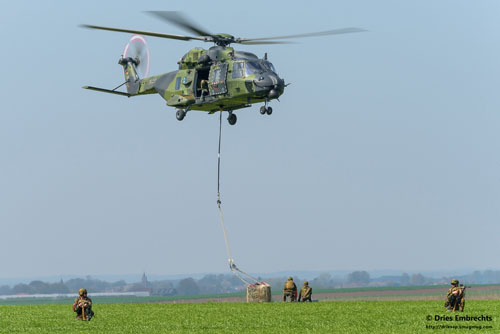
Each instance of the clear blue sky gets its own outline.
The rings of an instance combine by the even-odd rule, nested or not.
[[[121,67],[116,63],[130,35],[78,28],[81,23],[182,34],[182,30],[144,14],[142,10],[180,10],[211,32],[226,32],[241,37],[257,37],[317,31],[353,26],[369,30],[364,33],[297,40],[298,44],[265,46],[234,46],[263,56],[266,51],[282,77],[291,83],[279,102],[272,102],[273,116],[260,116],[257,106],[239,111],[237,126],[223,125],[222,198],[227,227],[236,263],[246,271],[395,269],[408,270],[453,270],[457,268],[499,269],[500,199],[500,26],[498,1],[339,1],[275,2],[194,1],[193,5],[168,7],[164,0],[140,4],[136,1],[36,2],[9,2],[0,11],[3,68],[1,85],[0,134],[0,278],[51,275],[86,275],[146,273],[165,275],[202,272],[227,272],[226,253],[216,205],[218,116],[192,111],[182,123],[175,120],[175,109],[167,107],[158,94],[130,99],[80,89],[85,84],[111,88],[123,82]],[[152,56],[152,75],[175,70],[177,60],[192,47],[210,47],[208,44],[148,38]]]

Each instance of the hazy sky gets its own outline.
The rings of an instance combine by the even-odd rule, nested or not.
[[[257,1],[190,1],[188,7],[157,0],[142,4],[136,1],[36,2],[7,2],[0,12],[3,72],[0,93],[0,278],[50,275],[127,274],[144,272],[163,275],[204,272],[228,272],[223,236],[216,208],[218,116],[192,111],[181,123],[175,119],[175,111],[158,95],[129,98],[83,90],[83,84],[112,88],[123,82],[122,70],[117,62],[130,35],[78,28],[81,23],[182,34],[187,32],[142,13],[146,10],[180,10],[211,32],[225,32],[240,37],[261,37],[351,27],[367,29],[365,33],[297,40],[298,44],[262,46],[234,46],[238,49],[253,52],[262,57],[266,51],[282,77],[290,83],[271,116],[259,115],[259,104],[237,112],[239,124],[231,127],[224,121],[221,188],[224,214],[234,258],[241,268],[250,272],[350,269],[452,270],[457,268],[498,269],[500,205],[500,40],[499,1],[313,1],[299,2]],[[211,45],[149,37],[153,75],[175,70],[177,60],[191,48]]]

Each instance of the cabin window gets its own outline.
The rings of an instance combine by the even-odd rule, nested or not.
[[[212,82],[215,84],[218,83],[222,81],[221,74],[221,69],[219,68],[215,70],[214,69],[213,78]]]
[[[211,95],[225,94],[227,91],[226,82],[226,78],[228,67],[228,63],[223,63],[212,67],[210,75],[210,87],[209,87]]]
[[[245,76],[244,65],[244,63],[242,62],[234,62],[233,65],[232,77],[233,79],[238,78]]]
[[[181,79],[179,76],[176,80],[175,86],[175,90],[179,90],[180,88]]]
[[[260,72],[263,70],[258,62],[247,62],[246,65],[246,75],[250,75],[254,73],[255,72]]]

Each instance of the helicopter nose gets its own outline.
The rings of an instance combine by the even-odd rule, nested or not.
[[[284,80],[278,77],[275,73],[271,72],[265,72],[260,74],[256,80],[254,80],[255,85],[262,90],[267,90],[269,94],[267,94],[270,99],[278,98],[281,94],[284,88]]]
[[[260,74],[259,74],[257,79],[254,81],[255,85],[256,85],[262,88],[268,88],[278,84],[278,78],[276,74],[269,72],[264,72]]]
[[[277,82],[269,92],[268,95],[269,99],[274,99],[279,98],[279,97],[284,91],[285,84],[284,83],[284,79],[278,78]]]

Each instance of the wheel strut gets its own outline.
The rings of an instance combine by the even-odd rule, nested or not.
[[[269,115],[271,115],[273,111],[273,109],[272,108],[267,106],[268,105],[268,101],[269,100],[265,99],[265,103],[263,107],[262,105],[260,108],[260,112],[263,116],[264,115],[267,113]]]
[[[235,125],[237,121],[237,116],[231,111],[229,111],[229,115],[227,119],[230,125]]]
[[[184,110],[180,109],[178,109],[176,113],[176,116],[177,120],[182,121],[184,118],[186,114],[186,112]]]

